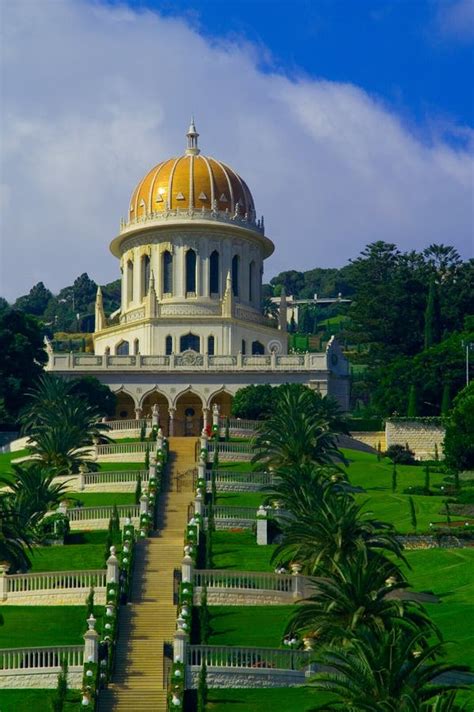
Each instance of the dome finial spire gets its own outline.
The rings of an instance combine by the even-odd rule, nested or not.
[[[187,144],[186,155],[197,155],[200,153],[200,149],[198,147],[198,140],[199,134],[196,129],[194,119],[193,115],[186,135],[187,137]]]

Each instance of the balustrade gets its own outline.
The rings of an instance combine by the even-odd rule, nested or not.
[[[63,660],[67,660],[68,669],[81,667],[83,663],[83,657],[84,645],[77,645],[75,646],[62,646],[27,648],[20,648],[0,649],[0,671],[19,671],[27,669],[50,669],[55,668],[59,670]]]
[[[256,520],[257,516],[257,511],[255,507],[243,507],[231,506],[211,505],[213,508],[214,519],[239,519]],[[210,506],[204,506],[204,516],[207,517],[209,513]]]
[[[131,483],[136,482],[139,475],[144,483],[148,482],[149,476],[148,470],[133,470],[127,471],[105,471],[93,473],[84,473],[84,485],[108,484],[117,483]]]
[[[294,578],[292,575],[257,572],[221,570],[216,569],[212,570],[202,570],[196,569],[194,572],[194,585],[200,587],[206,586],[209,589],[215,588],[253,590],[257,589],[268,591],[274,591],[288,593],[292,593],[293,589]]]
[[[285,670],[300,670],[309,664],[311,657],[311,652],[296,650],[290,650],[266,648],[253,648],[247,647],[190,645],[188,649],[188,664],[199,667],[205,662],[207,667],[230,668],[274,669]]]
[[[106,569],[102,570],[90,570],[51,572],[46,572],[23,574],[16,574],[7,576],[8,586],[8,593],[16,593],[37,592],[42,590],[65,589],[80,589],[89,590],[92,586],[95,588],[105,588],[106,584]]]
[[[108,520],[112,515],[115,507],[104,505],[106,506],[84,507],[78,507],[67,509],[67,516],[71,522],[100,519]],[[139,505],[117,505],[117,510],[120,517],[139,517]]]

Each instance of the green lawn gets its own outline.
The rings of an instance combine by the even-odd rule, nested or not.
[[[16,689],[14,690],[0,690],[0,712],[31,712],[34,708],[40,712],[46,712],[53,709],[52,702],[57,692],[53,689]],[[73,710],[78,710],[81,697],[80,691],[75,690],[69,690],[63,712],[73,712]]]
[[[24,450],[15,451],[15,452],[0,453],[0,474],[4,474],[11,471],[11,462],[16,459],[24,457],[28,455],[28,450],[24,449]]]
[[[105,545],[107,537],[107,530],[102,531],[74,532],[69,535],[65,546],[54,546],[38,547],[33,549],[31,557],[32,565],[31,572],[48,571],[58,571],[105,568]]]
[[[119,471],[138,470],[145,469],[144,462],[101,462],[103,463],[98,463],[100,471]]]
[[[210,712],[255,712],[269,712],[276,709],[280,712],[310,712],[314,705],[329,701],[330,697],[323,693],[316,692],[310,688],[300,687],[296,688],[241,689],[210,689],[207,707]]]
[[[231,471],[238,472],[249,472],[262,470],[263,466],[254,465],[249,461],[239,462],[223,462],[218,465],[218,469]]]
[[[115,504],[120,505],[135,504],[135,497],[134,492],[123,493],[119,492],[72,492],[68,494],[68,498],[73,498],[82,502],[84,507],[111,505]]]
[[[441,598],[441,603],[427,606],[430,615],[440,628],[446,640],[453,642],[447,648],[447,657],[450,661],[458,664],[469,665],[474,669],[474,582],[474,549],[433,549],[433,550],[406,551],[406,557],[412,569],[407,572],[407,576],[414,589],[418,591],[432,591]]]
[[[277,648],[282,647],[282,640],[286,624],[295,608],[291,606],[277,605],[279,606],[209,606],[211,617],[211,633],[208,644],[215,645],[229,645]]]
[[[256,492],[217,492],[217,505],[224,506],[253,507],[257,509],[264,500],[265,494]]]
[[[413,531],[409,506],[409,493],[403,494],[404,490],[411,487],[424,485],[424,466],[397,465],[397,491],[392,494],[392,463],[386,457],[379,462],[374,454],[350,450],[342,450],[350,463],[346,470],[352,485],[363,487],[367,493],[355,495],[358,501],[367,503],[366,509],[372,511],[377,518],[393,523],[400,532],[405,533]],[[444,516],[439,513],[443,506],[443,497],[437,496],[413,495],[417,518],[417,532],[428,532],[430,528],[430,523],[444,523]],[[444,479],[444,474],[432,472],[430,478],[431,487],[440,486]]]
[[[33,647],[41,646],[74,645],[83,643],[83,635],[87,629],[87,611],[85,606],[12,606],[0,606],[3,624],[0,628],[0,648]],[[96,628],[100,630],[103,607],[97,606],[98,622]]]
[[[236,533],[227,531],[216,531],[213,535],[213,567],[249,571],[273,571],[275,567],[270,564],[270,559],[272,554],[276,547],[273,545],[261,546],[257,546],[255,534],[249,531]]]

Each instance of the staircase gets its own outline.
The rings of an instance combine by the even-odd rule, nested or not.
[[[179,566],[183,556],[184,531],[187,521],[187,510],[192,497],[191,479],[178,478],[178,488],[175,481],[178,474],[188,470],[194,465],[196,440],[192,438],[169,437],[170,453],[168,484],[159,501],[158,531],[149,538],[137,543],[134,577],[131,601],[127,606],[122,606],[119,615],[119,638],[116,651],[116,665],[112,683],[99,694],[99,712],[131,712],[165,712],[166,704],[164,644],[172,642],[176,623],[176,607],[173,602],[173,570]]]

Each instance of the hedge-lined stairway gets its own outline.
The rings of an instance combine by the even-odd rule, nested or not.
[[[166,710],[164,645],[172,642],[176,624],[176,608],[173,601],[173,572],[182,559],[183,534],[187,521],[188,504],[191,498],[192,482],[180,481],[180,475],[191,467],[195,460],[195,440],[191,438],[170,438],[169,476],[158,504],[158,529],[149,539],[139,542],[135,562],[135,572],[130,605],[123,607],[120,613],[120,636],[117,648],[115,673],[112,684],[99,694],[99,708],[101,712],[128,710],[151,710],[158,712]]]

